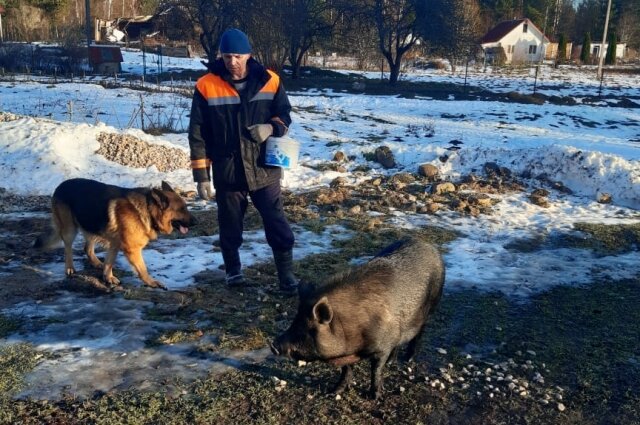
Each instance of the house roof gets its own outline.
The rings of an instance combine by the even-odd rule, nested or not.
[[[483,36],[480,42],[481,44],[490,43],[494,43],[499,41],[516,28],[523,23],[527,23],[531,27],[535,28],[538,32],[542,34],[542,32],[527,18],[522,18],[524,19],[519,19],[500,22]],[[547,37],[544,36],[546,41],[549,41]]]

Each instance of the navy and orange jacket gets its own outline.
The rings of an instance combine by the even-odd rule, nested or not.
[[[246,127],[256,124],[271,123],[276,137],[284,136],[291,122],[290,114],[291,106],[278,75],[265,68],[251,57],[247,63],[248,71],[247,84],[241,95],[234,88],[230,75],[221,58],[208,65],[210,71],[197,81],[192,103],[189,130],[190,155],[194,181],[201,182],[210,180],[208,171],[213,168],[213,180],[215,188],[219,190],[257,190],[278,181],[281,177],[281,168],[264,165],[265,151],[265,143],[259,144],[252,139]]]

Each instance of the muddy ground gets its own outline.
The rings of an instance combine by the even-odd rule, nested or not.
[[[241,290],[225,288],[220,271],[215,267],[196,276],[196,285],[177,291],[157,291],[127,283],[121,292],[105,287],[86,263],[78,278],[43,277],[40,266],[62,262],[62,250],[37,254],[30,249],[31,242],[48,226],[48,197],[24,198],[0,195],[0,228],[6,236],[0,239],[0,311],[22,303],[46,303],[64,296],[98,304],[125,305],[141,314],[152,330],[144,343],[147,352],[160,352],[169,347],[186,347],[180,356],[195,362],[223,362],[229,368],[205,371],[193,379],[147,368],[149,386],[135,385],[80,395],[70,391],[50,397],[22,397],[31,375],[43,361],[59,356],[54,351],[38,350],[30,343],[7,343],[7,339],[19,332],[40,332],[55,322],[64,326],[65,316],[34,318],[0,314],[0,423],[55,424],[97,423],[104,424],[242,424],[336,423],[345,424],[635,424],[640,423],[640,277],[622,281],[596,280],[582,287],[559,287],[523,300],[474,290],[447,291],[431,320],[415,361],[408,364],[393,363],[386,369],[384,398],[376,401],[367,398],[369,365],[362,363],[356,367],[352,389],[338,397],[328,392],[340,375],[337,369],[323,364],[302,365],[265,355],[267,343],[288,326],[296,308],[296,299],[282,296],[274,287],[275,269],[269,261],[246,269],[249,285]],[[416,211],[416,199],[425,189],[400,178],[386,183],[388,191],[383,194],[374,187],[363,187],[360,197],[346,197],[338,181],[333,188],[287,199],[286,210],[292,222],[318,233],[328,225],[338,224],[355,231],[349,239],[336,239],[332,253],[314,255],[296,263],[296,274],[303,279],[317,282],[346,267],[352,259],[370,255],[407,232],[388,225],[384,219],[363,219],[360,210],[387,214],[390,207],[411,213],[432,213],[444,207],[465,215],[490,214],[491,205],[481,194],[495,194],[496,185],[471,180],[466,183],[475,196],[430,195],[431,211]],[[509,248],[527,254],[556,245],[606,254],[640,251],[640,224],[626,226],[583,223],[577,225],[585,236],[579,239],[523,240]],[[573,98],[498,94],[444,84],[420,85],[420,93],[435,98],[477,99],[527,103],[573,104]],[[314,76],[339,92],[389,93],[387,85],[370,82],[364,90],[354,87],[355,76],[334,81],[336,74]],[[454,232],[433,226],[413,231],[446,251],[446,243],[458,237]],[[198,211],[199,227],[191,230],[189,237],[218,233],[212,211]],[[406,97],[415,96],[417,85],[403,82],[391,91]],[[261,228],[254,210],[247,216],[247,229]],[[287,81],[288,90],[304,90],[308,81]],[[586,99],[619,107],[619,97]],[[259,353],[257,360],[237,361],[238,353]],[[497,191],[523,189],[514,184]],[[122,276],[130,276],[129,270],[116,270]],[[99,318],[107,328],[110,317]],[[637,107],[638,98],[632,98],[630,107]]]
[[[386,372],[384,398],[376,401],[367,398],[369,367],[361,362],[356,368],[352,389],[338,397],[328,392],[338,378],[338,370],[323,364],[301,365],[269,356],[253,362],[230,363],[233,367],[186,382],[179,376],[162,376],[158,385],[145,389],[135,387],[95,393],[87,397],[68,393],[46,400],[18,397],[25,384],[25,378],[42,360],[54,355],[25,344],[0,343],[0,423],[154,423],[274,424],[299,423],[381,424],[386,423],[437,424],[637,424],[640,418],[640,278],[624,281],[595,281],[584,287],[560,287],[524,300],[514,300],[500,294],[475,291],[447,291],[431,321],[416,360],[408,364],[391,363]],[[0,240],[0,264],[3,272],[0,287],[0,309],[26,301],[46,302],[63,292],[97,301],[122,300],[138,305],[147,321],[173,324],[171,330],[148,336],[147,348],[152,350],[171,345],[190,344],[194,348],[185,355],[198,359],[224,359],[230,353],[263,351],[270,340],[287,327],[296,309],[296,299],[279,294],[274,285],[275,270],[269,262],[248,268],[249,285],[241,291],[224,287],[220,273],[201,273],[194,286],[178,291],[157,291],[126,284],[123,291],[111,291],[99,282],[97,271],[85,270],[82,278],[43,280],[37,271],[38,265],[62,260],[62,252],[34,253],[30,248],[31,241],[48,226],[47,197],[14,200],[26,214],[2,218],[1,227],[21,236]],[[361,222],[330,203],[319,209],[324,219],[308,212],[307,204],[327,197],[326,193],[288,198],[286,209],[293,222],[311,228],[338,223],[359,231],[352,238],[336,241],[333,253],[314,255],[296,264],[296,272],[303,280],[318,281],[347,266],[350,259],[377,252],[384,245],[403,236],[407,232],[378,223]],[[581,239],[578,249],[638,251],[640,244],[640,225],[623,226],[583,225],[588,238]],[[29,323],[14,316],[0,315],[0,340],[18,331],[48,326],[48,321]],[[435,227],[426,227],[413,232],[445,249],[456,233]],[[216,233],[211,211],[199,211],[200,224],[191,235]],[[515,248],[524,252],[543,249],[539,243],[525,241]],[[254,211],[250,211],[246,222],[249,229],[261,226]]]

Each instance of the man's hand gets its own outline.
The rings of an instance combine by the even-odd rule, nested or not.
[[[255,141],[259,143],[263,143],[269,137],[273,134],[273,128],[271,124],[258,124],[247,127],[252,137]]]
[[[213,196],[212,191],[211,184],[208,180],[204,182],[197,182],[197,192],[201,199],[206,200],[210,200]]]

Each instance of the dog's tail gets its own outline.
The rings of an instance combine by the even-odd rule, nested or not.
[[[60,233],[60,221],[59,212],[55,198],[52,198],[52,218],[50,226],[45,232],[38,236],[33,245],[33,249],[47,250],[52,249],[58,246],[62,240]]]

